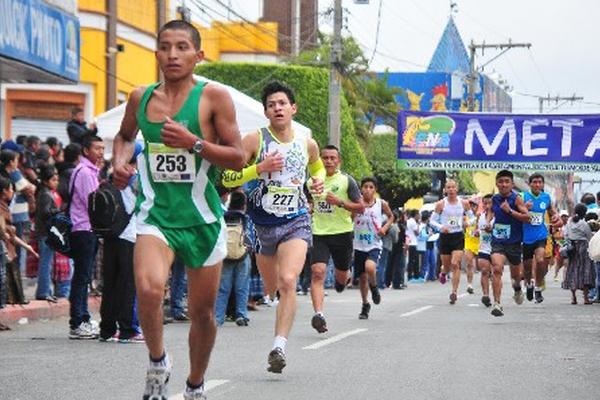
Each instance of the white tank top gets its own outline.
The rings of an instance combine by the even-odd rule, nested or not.
[[[354,236],[353,245],[355,250],[366,251],[382,248],[382,239],[377,233],[383,224],[382,203],[381,199],[377,198],[372,206],[366,207],[364,212],[361,214],[357,214],[354,219]]]
[[[444,206],[443,210],[441,214],[441,225],[449,227],[448,233],[455,233],[463,231],[463,216],[465,211],[461,200],[458,198],[456,203],[452,204],[448,202],[447,198],[444,198]]]

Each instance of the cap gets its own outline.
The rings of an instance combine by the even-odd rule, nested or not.
[[[569,214],[567,210],[561,210],[559,213],[560,216],[569,216]]]
[[[18,153],[23,153],[24,151],[24,146],[19,144],[18,144],[12,140],[7,140],[2,143],[0,147],[1,150],[10,150],[14,151]]]

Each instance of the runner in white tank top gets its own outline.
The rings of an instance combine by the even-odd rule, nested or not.
[[[373,304],[379,304],[381,300],[376,277],[376,268],[382,248],[382,238],[394,221],[394,217],[387,202],[376,197],[377,181],[374,177],[365,177],[361,182],[361,191],[364,199],[365,209],[363,213],[357,214],[354,218],[354,269],[355,277],[359,278],[362,307],[359,319],[368,319],[371,306],[367,299],[368,293],[370,288]],[[383,214],[388,217],[384,224]]]
[[[483,211],[479,216],[475,235],[479,237],[479,250],[477,260],[477,265],[478,269],[481,273],[482,296],[481,301],[486,307],[491,307],[491,301],[489,295],[491,264],[491,226],[493,226],[493,221],[488,223],[487,218],[487,214],[492,212],[492,195],[488,194],[482,198],[482,203]]]
[[[433,217],[429,223],[440,231],[440,255],[442,263],[442,270],[439,275],[440,282],[445,285],[446,279],[446,274],[452,270],[452,291],[450,295],[450,304],[454,304],[457,299],[457,292],[460,281],[460,266],[464,251],[464,234],[463,227],[465,223],[464,219],[467,214],[472,215],[468,200],[463,200],[458,197],[458,185],[455,180],[450,179],[446,181],[445,190],[447,197],[437,202]]]

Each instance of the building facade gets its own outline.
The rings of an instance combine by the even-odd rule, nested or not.
[[[66,144],[68,140],[66,133],[66,123],[70,118],[71,109],[76,106],[83,108],[88,122],[92,122],[95,116],[127,100],[128,95],[135,87],[145,85],[159,80],[159,73],[154,53],[156,46],[156,32],[163,22],[180,17],[180,2],[172,0],[73,0],[44,2],[40,0],[4,0],[0,4],[8,6],[0,20],[7,19],[19,22],[19,16],[14,13],[22,3],[41,4],[45,7],[55,7],[46,3],[55,3],[63,7],[71,7],[78,27],[73,33],[81,49],[77,56],[77,76],[71,79],[51,80],[19,78],[3,82],[0,92],[2,103],[0,114],[3,140],[20,135],[36,135],[42,138],[54,136]],[[278,54],[278,25],[274,22],[264,22],[253,24],[234,22],[211,22],[208,27],[195,20],[192,14],[192,23],[199,29],[202,39],[202,47],[207,61],[276,61]],[[19,29],[17,22],[3,25],[1,29],[2,35],[14,35]]]

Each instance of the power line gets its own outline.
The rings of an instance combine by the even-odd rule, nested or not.
[[[109,72],[103,68],[99,66],[82,55],[80,55],[80,58],[95,68],[107,74],[112,77],[113,77],[122,82],[132,87],[133,88],[135,88],[140,85],[137,85],[132,83],[119,77],[116,75]]]
[[[375,42],[373,51],[370,59],[368,63],[370,65],[374,59],[379,41],[379,35],[382,17],[381,16],[382,7],[383,3],[383,0],[380,0],[379,3],[377,20],[377,24],[375,38]]]

